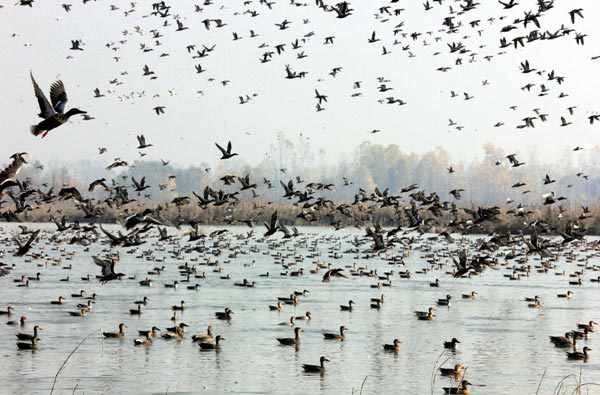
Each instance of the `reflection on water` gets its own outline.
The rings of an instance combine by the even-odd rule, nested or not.
[[[378,270],[379,274],[397,267],[380,258],[366,259],[348,251],[354,238],[363,234],[354,228],[333,233],[330,229],[305,228],[301,237],[270,248],[267,243],[232,239],[221,243],[219,260],[223,273],[213,273],[213,267],[203,266],[207,257],[193,251],[174,258],[177,245],[154,245],[154,237],[132,254],[121,248],[119,271],[137,277],[102,285],[95,279],[90,283],[80,278],[100,273],[90,256],[104,253],[105,245],[93,244],[87,252],[80,246],[60,245],[61,250],[76,252],[74,260],[63,260],[63,266],[72,264],[71,271],[55,266],[37,268],[45,259],[28,262],[9,253],[1,261],[18,264],[16,271],[0,280],[0,310],[10,305],[16,310],[11,319],[28,318],[25,328],[3,325],[8,318],[0,316],[0,393],[48,394],[57,371],[69,353],[87,334],[94,333],[76,352],[59,377],[54,393],[98,394],[136,393],[177,394],[208,393],[307,393],[349,394],[358,390],[366,376],[363,394],[397,393],[430,394],[432,372],[437,362],[449,367],[458,363],[467,366],[467,378],[473,383],[472,394],[534,393],[546,368],[541,393],[550,393],[563,376],[582,370],[584,381],[600,382],[600,358],[593,354],[588,362],[568,361],[564,351],[553,347],[547,336],[564,334],[578,323],[600,318],[600,285],[588,281],[598,272],[585,272],[583,286],[568,286],[568,276],[535,273],[517,282],[502,277],[513,270],[487,270],[481,278],[455,279],[443,273],[452,269],[451,260],[440,252],[444,270],[415,275],[419,269],[430,266],[416,246],[405,262],[413,274],[410,279],[400,279],[397,273],[392,276],[392,288],[371,289],[376,280],[367,277],[333,278],[330,283],[322,283],[320,275],[308,273],[318,258],[308,258],[310,247],[322,251],[319,259],[340,268],[354,264]],[[173,326],[171,305],[179,305],[185,299],[185,310],[177,313],[181,321],[189,325],[183,342],[154,338],[150,347],[132,345],[139,331]],[[205,333],[209,323],[225,338],[220,351],[202,351],[191,340],[192,334]],[[276,337],[294,337],[293,328],[276,325],[311,310],[313,320],[296,322],[303,330],[299,348],[279,345]],[[189,279],[202,285],[197,291],[188,290],[176,268],[187,261],[206,273],[206,279]],[[98,295],[93,311],[86,317],[73,317],[67,314],[83,301],[69,296],[82,290]],[[34,325],[42,326],[38,351],[17,350],[15,332],[31,332]],[[276,305],[277,297],[306,289],[311,292],[295,306],[285,305],[282,312],[269,311],[268,305]],[[451,307],[437,306],[435,321],[418,321],[413,312],[425,310],[447,294],[453,295]],[[325,375],[303,373],[302,364],[318,364],[321,354],[330,358]],[[101,331],[117,331],[120,322],[127,324],[126,339],[103,339]],[[323,339],[322,332],[338,332],[341,324],[349,328],[344,342]],[[23,275],[34,276],[39,270],[42,281],[31,281],[29,287],[19,288],[11,281]],[[523,299],[538,294],[545,304],[541,309],[528,308]],[[61,255],[44,239],[32,251],[43,249],[49,258]],[[400,353],[384,352],[382,345],[396,338],[401,339]],[[294,256],[301,257],[293,268],[285,269],[271,256],[278,252],[287,256],[284,263],[295,263]],[[214,313],[229,306],[234,312],[231,321],[216,320]],[[145,295],[150,299],[139,317],[128,313]],[[443,342],[455,337],[461,341],[457,352],[444,351]],[[451,384],[450,378],[437,376],[434,382],[434,394]],[[384,293],[387,299],[380,309],[370,309],[370,300]],[[557,271],[574,272],[575,264],[559,259]],[[232,283],[245,279],[258,282],[255,288],[236,287]],[[135,257],[149,249],[160,263]],[[303,277],[281,276],[280,272],[296,270],[304,268]],[[166,268],[160,276],[148,276],[147,272],[163,264]],[[600,350],[598,336],[585,341],[590,348]],[[555,296],[570,289],[576,294],[570,299],[559,299]],[[153,287],[141,287],[138,282],[147,277],[153,277]],[[65,305],[56,306],[48,303],[62,295],[66,297]],[[328,257],[332,245],[338,245],[339,259]],[[474,290],[480,295],[474,300],[460,298]],[[352,312],[339,310],[351,300],[355,302]],[[181,286],[176,290],[163,287],[177,279]],[[232,227],[229,235],[241,234],[248,229]],[[236,258],[227,258],[232,247],[239,251]],[[529,265],[539,264],[539,258],[530,257]],[[439,277],[440,287],[428,286]],[[4,224],[5,237],[13,226]],[[13,245],[7,242],[3,250],[10,251]],[[589,264],[597,264],[597,258],[590,258]],[[281,242],[276,235],[269,243]],[[229,281],[219,278],[230,273]],[[258,277],[269,271],[270,277]],[[70,282],[58,281],[69,276]]]

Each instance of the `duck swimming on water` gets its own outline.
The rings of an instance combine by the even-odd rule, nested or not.
[[[225,340],[225,338],[223,338],[219,335],[217,335],[215,339],[215,343],[200,343],[199,345],[202,351],[203,350],[219,350],[221,347],[220,341]]]
[[[39,331],[43,329],[40,326],[36,325],[33,329],[34,332],[33,335],[24,333],[19,333],[16,335],[19,340],[25,340],[23,341],[32,340],[33,338],[37,338],[38,334]]]
[[[590,356],[588,352],[592,350],[587,346],[583,348],[583,352],[573,351],[575,352],[567,352],[567,357],[568,359],[577,360],[587,360]]]
[[[36,136],[42,134],[42,138],[46,137],[49,131],[67,122],[71,116],[78,114],[85,114],[88,112],[73,108],[64,113],[64,110],[68,99],[62,81],[58,80],[51,85],[50,92],[50,103],[36,82],[31,72],[30,73],[34,89],[34,92],[39,104],[40,110],[39,116],[44,120],[39,123],[31,127],[31,133]]]
[[[588,331],[593,332],[594,332],[595,328],[595,325],[598,325],[598,323],[594,321],[590,320],[588,324],[577,324],[578,329],[588,329]]]
[[[121,339],[125,337],[125,333],[124,329],[128,327],[123,323],[122,323],[120,324],[119,325],[119,331],[117,332],[103,332],[104,337],[107,338],[117,338]]]
[[[324,338],[326,339],[335,340],[339,340],[343,341],[345,339],[345,335],[344,332],[348,329],[344,326],[340,326],[340,332],[339,334],[335,333],[323,333]]]
[[[443,389],[446,394],[464,394],[466,395],[470,393],[470,389],[467,387],[472,384],[467,380],[463,380],[461,383],[460,387],[444,387]]]
[[[419,311],[415,311],[415,313],[418,319],[421,320],[433,320],[435,316],[434,311],[435,309],[432,307],[430,307],[427,312]]]
[[[37,349],[37,343],[39,339],[37,337],[33,337],[30,341],[29,343],[25,342],[18,342],[16,343],[18,348],[20,349],[27,350],[33,350]]]
[[[311,320],[312,316],[310,311],[308,311],[302,316],[296,316],[295,319],[298,320]]]
[[[9,305],[5,311],[0,311],[0,315],[5,315],[10,316],[12,314],[13,308],[10,306]]]
[[[13,325],[24,326],[26,323],[27,317],[25,316],[21,316],[19,320],[19,321],[12,320],[7,322],[6,324],[9,325]]]
[[[152,335],[152,331],[145,331],[144,336],[146,337],[144,338],[138,338],[134,340],[134,345],[138,346],[139,345],[144,345],[148,346],[152,344],[152,342],[151,337],[155,335]]]
[[[320,365],[316,365],[304,364],[302,366],[305,372],[312,373],[322,373],[326,371],[324,364],[325,361],[329,362],[330,360],[323,356],[321,356],[320,361]]]
[[[278,325],[281,326],[288,326],[293,327],[295,324],[295,316],[291,316],[289,321],[279,323]]]
[[[226,307],[224,312],[216,312],[215,315],[217,319],[225,320],[229,320],[232,318],[231,315],[233,312],[230,308]]]
[[[184,323],[182,323],[177,326],[171,329],[174,329],[174,332],[169,332],[162,334],[162,338],[169,340],[173,339],[174,340],[182,340],[185,329],[188,325]]]
[[[214,341],[213,334],[213,329],[212,325],[209,325],[207,329],[207,333],[205,334],[200,334],[192,336],[192,341],[195,342],[212,342]]]
[[[461,343],[458,339],[454,338],[453,337],[451,341],[446,341],[444,342],[444,346],[446,349],[450,349],[454,350],[457,348],[457,344],[460,343]]]
[[[465,299],[475,299],[477,294],[477,292],[473,291],[469,294],[462,294],[462,298]]]
[[[69,315],[73,316],[82,317],[86,317],[87,315],[88,310],[86,309],[81,309],[80,311],[76,312],[69,312]]]
[[[400,351],[400,346],[401,342],[397,339],[394,339],[393,344],[384,344],[383,347],[385,351],[389,351],[398,352]]]
[[[77,308],[84,309],[85,309],[88,311],[94,310],[93,309],[93,301],[88,299],[87,304],[77,304]]]
[[[149,299],[147,298],[149,297],[144,296],[142,300],[137,301],[133,302],[137,305],[140,304],[146,305]]]
[[[149,333],[149,336],[147,337],[155,337],[157,336],[160,329],[155,326],[154,325],[150,331],[145,330],[139,331],[138,332],[140,335],[145,336]]]
[[[442,299],[438,299],[437,304],[437,305],[442,306],[446,306],[450,307],[451,306],[451,302],[452,296],[450,295],[446,295],[446,298]]]
[[[454,376],[459,377],[463,375],[465,371],[464,370],[462,365],[458,364],[457,364],[452,368],[444,368],[440,367],[439,370],[442,376]]]
[[[282,345],[297,345],[301,342],[300,333],[302,331],[300,327],[295,327],[297,328],[294,328],[295,337],[293,338],[277,338],[277,341]]]
[[[549,336],[550,340],[556,347],[563,348],[573,347],[572,335],[570,332],[566,332],[564,336]]]
[[[141,305],[142,304],[138,304],[137,307],[137,309],[130,309],[129,311],[131,315],[140,315],[142,314]]]

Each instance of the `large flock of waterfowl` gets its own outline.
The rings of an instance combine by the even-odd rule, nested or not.
[[[105,167],[106,177],[85,180],[86,190],[73,183],[56,188],[19,175],[36,157],[36,148],[1,154],[5,162],[0,173],[0,215],[6,222],[0,229],[0,378],[0,393],[405,393],[598,393],[600,367],[594,355],[600,303],[600,240],[587,232],[592,209],[561,211],[553,222],[522,205],[505,207],[463,204],[461,186],[449,191],[429,192],[412,182],[395,191],[382,185],[371,190],[345,177],[335,183],[305,179],[281,169],[278,181],[251,174],[219,174],[219,185],[198,185],[198,192],[177,195],[170,201],[153,200],[146,180],[115,173],[133,167],[133,159],[116,158]],[[382,46],[382,57],[397,51],[412,60],[414,48],[443,47],[454,61],[435,70],[445,74],[468,63],[486,62],[544,41],[574,39],[577,46],[584,46],[587,35],[576,28],[587,13],[575,4],[562,14],[560,26],[544,26],[545,16],[555,12],[559,1],[497,2],[497,13],[484,21],[470,17],[481,5],[473,0],[426,0],[421,13],[448,8],[437,32],[404,30],[404,3],[394,0],[376,7],[375,19],[384,27],[365,38],[365,45]],[[160,41],[189,29],[194,18],[207,31],[226,27],[230,18],[264,18],[272,9],[312,7],[338,21],[352,21],[356,16],[351,3],[246,1],[232,13],[226,5],[208,1],[192,7],[194,15],[173,14],[169,3],[108,5],[110,12],[141,13],[156,25],[151,31],[135,25],[135,34],[151,38],[138,49],[147,56],[142,70],[149,83],[159,77],[150,64],[170,55]],[[71,75],[50,84],[36,79],[36,69],[28,72],[41,121],[30,127],[31,139],[58,139],[71,118],[80,114],[86,122],[94,120],[93,105],[67,110],[67,90],[77,89]],[[558,71],[538,69],[523,57],[516,69],[531,80],[520,90],[536,97],[554,96],[552,106],[565,110],[555,118],[538,108],[526,111],[514,129],[529,129],[549,120],[563,128],[577,124],[582,112],[564,99],[569,97]],[[323,33],[303,32],[292,43],[258,42],[261,65],[285,58],[281,73],[286,80],[310,79],[301,62],[315,48],[313,36]],[[207,139],[216,162],[242,160],[236,141],[212,134]],[[536,183],[546,189],[538,205],[552,207],[567,199],[553,192],[552,170]],[[377,76],[379,104],[411,106],[406,100],[390,94],[392,81]],[[195,42],[178,47],[199,63],[220,49]],[[509,215],[523,219],[525,232],[487,231]],[[117,63],[130,51],[127,30],[122,40],[105,44]],[[312,105],[321,114],[332,101],[320,77]],[[122,70],[109,89],[94,89],[93,100],[115,96],[128,72]],[[208,224],[189,217],[191,207],[225,213]],[[273,25],[280,31],[311,25],[310,19],[289,17]],[[355,189],[354,201],[336,202],[327,196],[335,188]],[[495,166],[518,168],[525,165],[517,152],[497,159]],[[501,35],[499,49],[480,45],[476,37],[491,31]],[[156,147],[140,132],[135,149],[142,158]],[[255,192],[261,188],[280,189],[279,202],[266,202]],[[356,80],[349,89],[351,100],[359,100],[369,85]],[[232,30],[233,41],[259,40],[260,32],[251,28],[248,35]],[[594,128],[600,116],[588,108],[581,124]],[[168,106],[157,102],[148,116],[169,117]],[[46,211],[53,223],[28,223],[29,216]],[[79,4],[61,4],[67,14],[97,3],[87,0]],[[378,219],[381,211],[394,213],[395,226],[383,226]],[[120,94],[120,103],[145,98],[146,91]],[[88,51],[84,39],[73,39],[69,51]],[[259,93],[239,94],[239,105],[258,100]],[[100,157],[122,142],[109,142],[98,148]],[[339,38],[327,34],[319,46],[335,46]],[[524,7],[522,15],[511,21],[503,14]],[[36,7],[34,0],[19,0],[13,7]],[[451,96],[474,100],[472,93],[451,91]],[[326,73],[330,79],[345,71],[337,65]],[[293,211],[295,218],[282,218],[278,206]],[[254,203],[251,211],[237,209],[244,200]],[[78,213],[79,220],[62,213],[66,207]],[[119,219],[114,224],[103,221],[107,212]],[[450,127],[459,131],[464,127],[450,119]],[[208,71],[196,63],[195,75]],[[502,130],[505,124],[499,121],[489,126]],[[219,84],[225,89],[231,81],[224,79]],[[448,177],[457,171],[450,165]],[[205,83],[218,83],[212,76]]]
[[[45,382],[35,389],[48,390],[55,370],[79,342],[91,335],[75,354],[67,377],[89,377],[89,364],[98,364],[99,373],[110,374],[111,380],[128,382],[114,366],[120,355],[150,359],[136,362],[145,369],[185,371],[198,369],[205,390],[225,391],[234,388],[206,378],[212,370],[218,378],[233,363],[232,376],[246,361],[267,377],[265,369],[274,368],[279,376],[296,380],[310,392],[319,391],[308,374],[317,372],[324,381],[330,372],[335,376],[325,392],[344,393],[358,388],[366,376],[366,393],[391,392],[388,381],[421,391],[473,391],[479,393],[495,393],[506,384],[497,382],[496,371],[501,370],[529,390],[538,386],[545,369],[549,369],[545,390],[553,389],[562,376],[581,370],[588,380],[594,378],[598,366],[593,356],[600,274],[597,240],[579,240],[566,245],[559,236],[536,241],[545,244],[540,255],[531,251],[529,237],[461,237],[449,241],[442,236],[410,232],[394,250],[376,252],[371,237],[358,230],[343,230],[337,235],[319,228],[304,228],[294,237],[285,237],[281,231],[269,238],[257,230],[246,231],[243,227],[217,228],[199,240],[168,227],[161,236],[151,229],[126,246],[111,247],[111,240],[100,232],[87,231],[84,245],[72,242],[83,234],[85,226],[73,224],[61,232],[46,225],[7,225],[11,231],[36,242],[21,245],[4,237],[2,291],[4,364],[28,365],[23,359],[37,358],[33,372],[44,371]],[[170,386],[174,392],[192,390],[192,385],[159,380],[157,385]],[[407,366],[418,371],[407,375],[421,380],[410,384],[395,382],[393,377],[406,375]],[[268,388],[267,392],[278,392],[274,387],[253,382],[267,379],[261,376],[239,389]],[[514,359],[514,352],[541,354],[527,362]],[[160,360],[176,356],[187,359],[171,367]],[[62,381],[62,390],[72,390],[71,378]],[[120,365],[119,369],[135,375],[135,368]],[[36,366],[47,357],[55,366]],[[79,387],[86,393],[95,391],[82,383]],[[212,358],[225,358],[216,369]],[[376,228],[379,235],[391,231]],[[240,380],[249,375],[241,370]],[[218,353],[208,358],[205,352]],[[352,374],[343,373],[351,366]]]

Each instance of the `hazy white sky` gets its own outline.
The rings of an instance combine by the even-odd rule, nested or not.
[[[275,1],[271,10],[259,2],[217,1],[196,13],[193,1],[170,1],[170,17],[151,16],[151,1],[137,1],[133,13],[130,1],[73,1],[70,13],[61,8],[64,1],[35,1],[32,8],[0,1],[0,114],[0,163],[16,151],[26,151],[43,162],[50,160],[98,159],[98,146],[109,149],[100,159],[108,164],[116,157],[131,161],[138,159],[136,134],[144,133],[151,147],[146,158],[163,158],[181,166],[217,162],[219,153],[213,143],[232,141],[240,162],[259,162],[281,130],[294,142],[300,133],[309,138],[314,148],[323,148],[332,159],[351,152],[363,141],[384,144],[396,143],[406,152],[425,152],[440,145],[460,160],[482,155],[482,144],[489,140],[509,152],[526,152],[533,144],[544,161],[572,146],[597,146],[600,123],[590,126],[587,117],[600,111],[597,71],[600,65],[598,40],[600,4],[597,0],[556,0],[553,8],[540,17],[541,32],[555,32],[563,26],[586,35],[584,46],[575,44],[575,32],[561,38],[525,43],[525,47],[499,49],[500,36],[511,40],[536,29],[532,23],[504,33],[499,31],[538,6],[536,0],[519,0],[519,5],[507,11],[496,1],[481,1],[475,10],[453,16],[454,23],[463,25],[450,35],[442,24],[451,6],[456,12],[464,2],[446,0],[426,12],[421,1],[351,1],[352,15],[341,20],[317,7],[312,0],[302,7],[286,1]],[[45,93],[56,78],[62,79],[69,95],[68,109],[74,106],[89,112],[96,119],[86,122],[79,116],[42,139],[30,135],[29,126],[40,121],[29,75],[30,69]],[[548,115],[548,122],[535,121],[535,128],[516,129],[524,117],[535,116],[535,108]],[[188,45],[216,47],[207,57],[196,59],[185,49]],[[520,73],[519,64],[527,59],[534,69],[546,71],[541,75]],[[315,89],[328,96],[324,111],[316,112]],[[284,79],[287,63],[296,72],[307,71],[305,79]],[[463,54],[451,53],[448,44],[461,42],[469,52]],[[571,23],[568,11],[582,7],[584,18]],[[218,29],[213,21],[208,31],[201,21],[220,18],[227,25]],[[565,78],[562,86],[546,77],[550,70]],[[70,51],[71,40],[82,39],[84,51]],[[379,93],[377,77],[385,78],[390,91]],[[385,97],[401,98],[407,105],[385,104]],[[389,15],[378,8],[403,9],[399,16]],[[176,32],[175,15],[189,29]],[[259,62],[264,52],[274,52],[269,63]],[[141,75],[146,64],[158,79]],[[548,96],[538,97],[541,83],[549,89]],[[156,116],[154,106],[165,106],[165,115]],[[289,28],[281,30],[274,24],[289,20]],[[561,115],[574,124],[560,128]],[[97,87],[106,97],[93,98],[93,89]],[[250,102],[240,105],[238,96],[251,96]],[[520,88],[528,83],[536,84],[529,93]],[[285,51],[278,56],[275,45],[285,44]],[[343,68],[335,77],[329,74],[335,66]],[[373,30],[380,41],[368,43]],[[327,36],[334,36],[333,44],[323,45]],[[293,49],[291,43],[298,38],[301,48]],[[194,64],[207,70],[197,75]],[[412,32],[421,33],[416,41],[409,37]],[[161,37],[153,39],[152,30],[160,31]],[[449,126],[449,118],[464,129]],[[361,81],[360,89],[353,89],[354,81]],[[234,42],[233,31],[243,38]],[[566,108],[576,106],[572,117]],[[465,101],[464,91],[474,98]],[[142,43],[153,51],[143,52]],[[446,73],[436,69],[451,66]],[[254,18],[246,10],[258,11]],[[383,46],[391,53],[382,56]],[[299,51],[308,56],[298,60]],[[259,36],[250,37],[250,28]],[[454,65],[460,56],[463,65]],[[558,99],[561,92],[570,96]],[[468,23],[479,20],[478,27]],[[494,128],[498,121],[506,125]],[[110,84],[116,78],[121,84]]]

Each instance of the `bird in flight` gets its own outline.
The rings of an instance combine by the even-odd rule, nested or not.
[[[137,148],[138,149],[142,149],[153,146],[151,145],[153,144],[147,144],[145,138],[144,134],[137,136],[136,135],[139,145]]]
[[[120,273],[115,273],[114,268],[115,264],[118,263],[118,259],[115,258],[103,259],[97,256],[92,257],[96,264],[102,268],[102,276],[100,280],[103,285],[112,280],[118,279],[123,276],[126,274]]]
[[[31,72],[30,74],[34,88],[34,92],[40,107],[39,117],[44,120],[36,125],[31,126],[31,133],[36,136],[42,135],[43,139],[49,132],[49,131],[67,122],[71,116],[78,114],[85,114],[88,112],[73,108],[64,113],[64,111],[68,98],[62,81],[58,80],[51,85],[50,92],[50,103],[36,82]]]
[[[239,154],[235,153],[231,153],[232,147],[231,141],[229,141],[227,147],[227,149],[225,149],[217,143],[215,143],[215,144],[220,151],[221,151],[222,155],[221,159],[223,160],[228,159]]]

